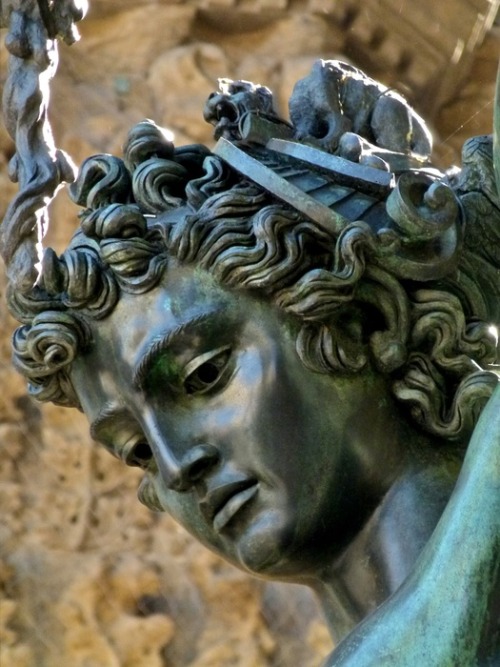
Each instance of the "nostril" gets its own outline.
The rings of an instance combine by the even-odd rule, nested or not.
[[[180,462],[176,471],[167,484],[168,488],[178,492],[187,492],[191,490],[193,486],[209,473],[218,463],[220,459],[220,455],[219,451],[215,446],[208,444],[202,444],[191,448],[186,453]]]
[[[190,482],[195,482],[199,480],[211,470],[218,462],[220,457],[217,448],[212,445],[204,444],[195,447],[188,452],[185,458],[183,467],[187,478]]]
[[[201,478],[209,466],[207,460],[199,460],[192,464],[189,469],[188,473],[188,477],[192,482],[196,481]]]

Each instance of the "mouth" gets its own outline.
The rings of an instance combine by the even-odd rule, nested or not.
[[[200,504],[202,510],[212,524],[218,534],[233,518],[240,510],[245,505],[255,496],[258,490],[258,481],[251,479],[244,479],[222,485],[211,490]]]

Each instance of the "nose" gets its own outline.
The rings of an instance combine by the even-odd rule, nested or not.
[[[220,454],[218,449],[214,445],[208,444],[200,444],[189,449],[177,463],[175,466],[170,465],[168,471],[165,471],[160,461],[159,468],[164,482],[169,489],[179,492],[186,492],[192,489],[195,484],[200,481],[217,465],[220,460]]]

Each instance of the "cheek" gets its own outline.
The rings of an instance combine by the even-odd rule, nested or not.
[[[198,502],[193,493],[180,493],[166,489],[163,484],[159,476],[152,482],[162,510],[166,512],[178,523],[186,528],[189,532],[202,541],[204,536],[207,540],[209,538],[206,521],[204,521],[199,510]]]
[[[236,435],[246,429],[247,411],[244,406],[245,402],[236,400],[234,396],[226,395],[221,400],[200,410],[198,414],[191,417],[188,421],[187,427],[191,430],[193,437],[202,434],[204,439],[215,444],[220,444],[221,441],[227,440],[232,442]]]

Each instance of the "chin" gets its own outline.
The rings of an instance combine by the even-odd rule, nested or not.
[[[287,556],[292,552],[293,533],[284,521],[283,514],[278,510],[270,510],[258,516],[235,540],[235,552],[238,566],[246,571],[263,578],[277,579],[291,577],[295,569],[301,569],[294,566]]]

